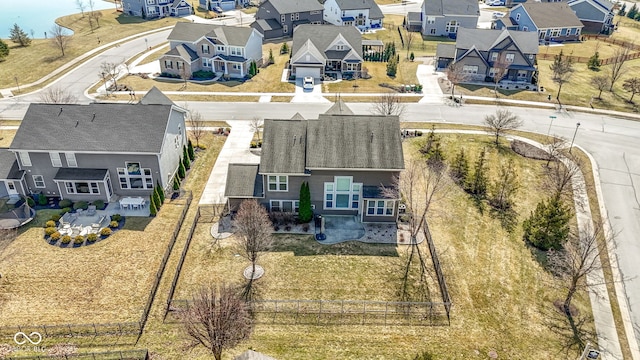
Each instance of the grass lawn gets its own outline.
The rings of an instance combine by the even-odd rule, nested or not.
[[[401,57],[401,61],[398,65],[396,77],[391,78],[386,73],[386,69],[387,63],[381,62],[364,62],[363,67],[367,68],[371,78],[367,79],[350,80],[333,83],[323,83],[323,92],[368,93],[390,92],[392,90],[379,85],[385,83],[395,87],[404,84],[418,84],[416,75],[418,62],[412,62]],[[357,83],[357,87],[353,86]]]
[[[439,252],[453,300],[452,321],[450,327],[366,326],[306,326],[261,324],[257,326],[251,340],[230,351],[227,356],[236,355],[249,348],[283,359],[335,358],[346,359],[410,359],[419,351],[428,350],[437,358],[485,358],[490,350],[495,350],[500,358],[525,359],[558,357],[568,334],[559,335],[549,330],[555,311],[552,302],[563,296],[559,282],[543,269],[523,242],[520,226],[509,232],[501,227],[500,222],[487,211],[481,214],[467,195],[455,186],[447,194],[436,202],[430,216],[430,226]],[[275,249],[263,255],[259,262],[266,270],[265,276],[258,281],[262,298],[347,299],[393,300],[401,263],[405,255],[405,247],[351,243],[327,246],[317,244],[308,236],[277,236]],[[232,237],[214,244],[209,232],[210,224],[199,224],[180,279],[176,298],[189,298],[189,293],[202,284],[218,281],[235,282],[241,280],[241,270],[249,264],[239,255]],[[521,222],[542,196],[539,186],[544,162],[522,158],[507,148],[496,149],[489,136],[441,135],[446,158],[451,158],[462,146],[472,160],[481,148],[486,148],[488,163],[495,175],[499,162],[514,159],[523,186],[516,199],[517,221]],[[143,338],[143,344],[161,355],[170,357],[179,355],[193,359],[205,359],[206,355],[202,347],[181,355],[186,343],[178,325],[165,324]],[[405,157],[413,156],[423,137],[405,142]],[[578,309],[586,314],[590,312],[587,296],[581,293],[575,303]]]
[[[9,147],[14,137],[17,130],[6,130],[2,129],[1,131],[0,129],[0,147],[5,147],[3,148]]]
[[[117,12],[113,9],[101,10],[103,16],[100,20],[100,27],[91,32],[87,17],[82,18],[80,14],[70,15],[57,19],[57,23],[74,31],[71,42],[65,52],[65,56],[61,58],[59,50],[52,47],[50,40],[42,39],[34,39],[31,46],[22,48],[7,40],[7,42],[11,48],[9,55],[2,64],[4,76],[0,77],[0,88],[17,86],[13,77],[17,77],[20,84],[27,84],[39,79],[78,56],[107,43],[142,32],[171,25],[183,20],[179,18],[169,17],[163,19],[146,21],[140,18],[130,16]],[[23,66],[28,63],[33,66]]]

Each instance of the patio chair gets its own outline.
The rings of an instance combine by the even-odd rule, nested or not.
[[[85,213],[83,209],[77,209],[76,212],[76,216],[79,216],[77,217],[85,215]]]
[[[94,205],[89,205],[87,211],[87,216],[92,216],[96,215],[96,206]]]

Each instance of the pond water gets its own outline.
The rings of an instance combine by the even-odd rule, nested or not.
[[[55,19],[67,15],[80,12],[77,4],[77,0],[29,0],[26,4],[19,1],[5,0],[1,0],[0,9],[0,38],[9,39],[10,29],[16,22],[31,38],[44,38],[46,32],[50,33],[50,29],[55,25]],[[101,0],[94,0],[94,10],[99,10],[111,8],[115,9],[115,4]],[[86,4],[90,0],[81,0]],[[85,11],[89,11],[89,7],[87,4]]]

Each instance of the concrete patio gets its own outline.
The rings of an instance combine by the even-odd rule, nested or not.
[[[111,216],[115,214],[119,214],[124,217],[148,217],[150,214],[149,207],[140,207],[135,209],[131,208],[125,209],[121,208],[118,202],[110,202],[104,210],[95,210],[95,214],[88,215],[86,210],[80,213],[66,213],[60,220],[60,224],[58,229],[61,234],[74,236],[79,235],[86,235],[90,233],[99,233],[101,228],[108,227],[111,220]]]

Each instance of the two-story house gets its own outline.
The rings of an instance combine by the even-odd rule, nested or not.
[[[326,0],[324,3],[324,22],[339,26],[355,26],[362,31],[366,31],[372,29],[381,28],[384,16],[380,8],[374,0],[360,0],[356,1],[350,0]]]
[[[243,199],[255,198],[270,211],[298,212],[300,188],[303,182],[309,183],[312,205],[316,214],[357,216],[361,222],[396,222],[399,198],[391,198],[382,191],[382,187],[393,187],[395,179],[404,168],[399,121],[398,116],[354,115],[341,101],[333,106],[340,106],[340,111],[331,110],[312,120],[296,119],[282,120],[265,120],[263,142],[260,164],[229,164],[225,191],[230,211],[235,211]]]
[[[122,8],[125,13],[130,15],[149,19],[161,17],[174,16],[185,16],[190,15],[194,12],[192,6],[187,0],[122,0]]]
[[[595,33],[601,33],[608,34],[612,33],[614,26],[613,20],[615,15],[614,12],[614,4],[607,0],[569,0],[567,3],[582,23],[584,27],[582,32]]]
[[[118,197],[137,196],[150,196],[156,183],[169,191],[179,165],[187,139],[185,123],[185,110],[175,105],[157,89],[153,88],[136,104],[94,103],[86,105],[72,104],[30,104],[9,149],[14,155],[16,169],[9,172],[14,188],[26,195],[39,193],[63,199],[92,201],[99,200],[110,202]]]
[[[437,45],[436,56],[436,65],[439,70],[446,69],[452,62],[461,65],[461,71],[467,74],[466,82],[473,83],[493,82],[497,71],[494,65],[499,60],[507,64],[507,72],[500,82],[500,88],[533,90],[537,88],[535,84],[536,64],[536,57],[539,48],[536,34],[531,32],[483,29],[460,29],[455,44],[442,43]]]
[[[467,28],[476,29],[480,13],[478,1],[474,0],[424,0],[421,11],[422,29],[422,34],[432,36],[447,36],[455,39],[457,33],[460,28]]]
[[[199,7],[203,9],[209,10],[213,10],[217,7],[224,11],[228,11],[233,10],[237,7],[245,7],[249,5],[250,1],[248,0],[199,0]]]
[[[291,37],[295,27],[301,24],[322,24],[323,20],[323,6],[316,0],[264,0],[260,5],[255,17],[255,22],[250,26],[258,31],[267,39],[286,37]]]
[[[291,61],[291,74],[297,78],[311,76],[320,80],[325,73],[338,73],[342,76],[352,76],[361,70],[363,60],[362,45],[362,35],[356,27],[328,25],[300,25],[294,30]]]
[[[251,62],[255,61],[259,66],[262,62],[262,35],[253,28],[207,24],[178,22],[168,37],[170,50],[159,58],[161,72],[190,77],[194,71],[208,71],[231,78],[242,78],[247,75]]]
[[[567,3],[561,2],[526,2],[513,7],[507,17],[498,19],[493,22],[492,28],[497,29],[503,29],[533,32],[537,34],[538,38],[541,42],[552,42],[575,41],[579,40],[583,25],[572,9]]]

